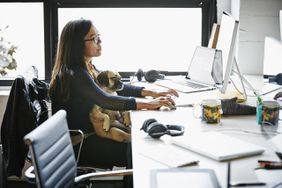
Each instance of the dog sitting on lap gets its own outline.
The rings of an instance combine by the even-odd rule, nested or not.
[[[90,116],[90,120],[97,135],[106,138],[121,142],[131,142],[131,127],[130,111],[115,111],[102,108],[95,104],[89,114]],[[115,95],[117,95],[116,91],[123,90],[123,84],[121,80],[121,76],[117,72],[109,71],[102,71],[97,75],[96,82],[100,87],[102,89],[108,93]]]

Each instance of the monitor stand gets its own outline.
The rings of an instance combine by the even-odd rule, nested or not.
[[[236,75],[240,76],[239,77],[241,85],[243,89],[243,93],[242,94],[245,101],[247,100],[247,96],[245,87],[244,82],[245,79],[244,78],[240,71],[236,58],[234,56],[234,61],[235,67],[237,71],[238,72],[232,71],[238,74]]]
[[[235,85],[235,82],[234,85],[236,92],[234,91],[227,91],[223,93],[222,90],[222,85],[219,85],[217,86],[220,92],[219,96],[221,97],[219,98],[228,98],[237,97],[237,102],[245,102],[247,99],[246,89],[245,88],[244,81],[246,81],[246,80],[241,73],[239,69],[239,67],[236,59],[234,56],[234,62],[235,68],[233,65],[232,72],[233,72],[238,75],[241,85],[243,89],[243,92],[239,91]],[[231,84],[231,80],[230,79],[228,84]]]

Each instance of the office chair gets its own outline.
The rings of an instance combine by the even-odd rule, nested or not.
[[[128,175],[132,175],[132,170],[121,170],[105,172],[96,172],[85,174],[78,176],[76,169],[77,165],[69,132],[66,117],[67,113],[63,110],[60,110],[39,126],[31,132],[27,134],[24,138],[25,143],[29,146],[31,152],[32,158],[32,162],[33,166],[28,169],[25,174],[28,179],[36,179],[37,187],[47,188],[66,187],[71,187],[75,185],[84,185],[88,184],[92,177],[116,176],[121,175],[121,176]]]
[[[20,177],[22,176],[22,170],[24,167],[26,159],[28,152],[28,148],[23,141],[23,137],[32,130],[43,122],[48,118],[47,94],[48,90],[48,84],[38,79],[38,72],[36,67],[32,66],[21,75],[17,76],[12,85],[5,111],[1,127],[1,139],[3,150],[3,157],[5,164],[5,171],[7,176],[12,176],[14,175]]]

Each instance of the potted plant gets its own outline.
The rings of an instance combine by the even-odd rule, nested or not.
[[[3,35],[4,31],[10,26],[7,25],[4,29],[0,29],[0,73],[3,77],[4,76],[7,74],[7,69],[10,70],[15,69],[15,71],[17,67],[17,63],[15,58],[14,57],[14,53],[16,52],[17,48],[15,45],[11,44],[11,42],[5,40]]]

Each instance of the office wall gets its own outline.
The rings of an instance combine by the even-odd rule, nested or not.
[[[238,52],[237,52],[240,69],[243,73],[252,74],[263,74],[263,62],[264,42],[265,36],[270,36],[276,38],[280,41],[279,16],[279,11],[282,10],[282,0],[231,0],[226,2],[225,0],[218,0],[218,11],[219,21],[221,15],[220,13],[224,10],[231,12],[234,16],[240,20],[240,26]]]

